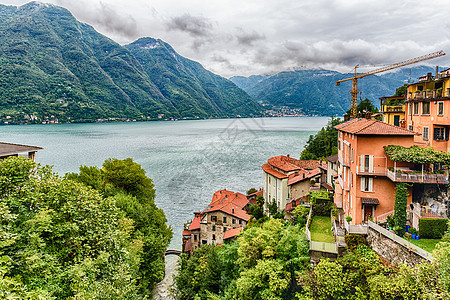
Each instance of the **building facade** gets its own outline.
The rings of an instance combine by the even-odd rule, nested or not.
[[[338,208],[342,208],[345,217],[350,216],[353,224],[361,224],[370,219],[374,220],[388,214],[392,214],[394,210],[395,181],[387,175],[390,168],[394,168],[394,163],[385,156],[384,145],[399,145],[408,147],[414,144],[415,133],[406,129],[375,120],[363,119],[353,119],[335,127],[338,131],[338,178],[335,190],[335,202]],[[408,196],[408,203],[411,203],[411,196]]]

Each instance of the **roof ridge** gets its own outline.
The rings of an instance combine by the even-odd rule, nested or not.
[[[367,124],[355,132],[356,133],[357,133],[371,126],[376,123],[375,120],[369,119],[371,120],[366,119],[365,120],[367,120]],[[360,118],[358,121],[363,120],[365,119]],[[368,122],[371,121],[373,122]]]

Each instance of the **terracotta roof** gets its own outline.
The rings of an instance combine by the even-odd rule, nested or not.
[[[370,119],[361,118],[357,119],[353,119],[335,126],[336,129],[345,132],[358,135],[397,135],[410,136],[417,135],[417,133],[397,126],[392,125],[376,120]]]
[[[241,232],[243,228],[244,227],[240,227],[236,228],[228,230],[224,233],[224,238],[222,239],[226,240],[236,236],[241,233]]]
[[[243,209],[249,202],[246,196],[240,193],[232,193],[231,195],[227,193],[222,193],[222,198],[212,197],[217,200],[211,202],[211,203],[205,213],[217,211],[221,211],[238,218],[247,221],[250,219],[250,215],[247,214]]]
[[[189,230],[191,231],[200,229],[200,221],[202,217],[202,215],[200,214],[196,214],[196,215],[190,225]]]
[[[309,179],[317,176],[321,174],[322,172],[319,167],[315,169],[307,172],[303,171],[304,172],[301,171],[297,173],[292,174],[289,176],[288,185],[290,185]]]
[[[276,177],[280,179],[283,179],[288,177],[287,175],[273,169],[272,170],[271,166],[267,163],[263,165],[262,168],[265,172]]]
[[[214,193],[210,204],[208,205],[210,206],[214,206],[215,204],[215,202],[221,201],[224,197],[235,194],[234,193],[234,192],[223,189],[225,190],[220,190]]]
[[[190,236],[191,235],[191,231],[189,230],[185,230],[182,232],[182,236]]]
[[[185,245],[184,252],[188,252],[191,251],[192,247],[192,242],[190,238],[189,240],[187,240]]]
[[[330,156],[325,159],[328,161],[334,163],[336,163],[338,159],[338,154],[337,154]]]
[[[378,205],[380,204],[378,199],[377,198],[373,198],[361,197],[361,200],[362,204],[374,205]]]
[[[323,183],[320,185],[329,191],[334,191],[334,188],[330,185],[327,183]]]
[[[273,157],[268,160],[269,165],[270,165],[286,172],[289,172],[301,169],[298,163],[299,160],[292,158],[288,156],[275,156],[277,157]]]
[[[16,155],[21,153],[30,152],[34,152],[44,149],[40,147],[23,145],[10,143],[6,143],[0,142],[0,156],[5,156]]]
[[[247,195],[247,198],[253,197],[254,195],[254,197],[263,196],[263,191],[261,188],[260,190],[251,194]]]

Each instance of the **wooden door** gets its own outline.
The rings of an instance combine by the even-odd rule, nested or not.
[[[364,205],[364,221],[366,222],[370,219],[372,219],[373,215],[373,207],[371,206]]]

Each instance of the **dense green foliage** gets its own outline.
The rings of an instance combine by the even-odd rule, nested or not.
[[[389,145],[384,147],[386,155],[392,160],[398,162],[409,162],[417,164],[441,163],[450,164],[450,154],[446,152],[438,151],[435,150],[431,147],[422,148],[418,146],[405,147],[397,145]]]
[[[358,113],[361,117],[365,117],[367,112],[374,113],[378,112],[378,109],[374,106],[370,100],[366,98],[366,99],[360,101],[357,105],[357,115]],[[351,115],[351,107],[346,113],[346,114]]]
[[[171,235],[170,229],[166,227],[164,214],[159,209],[139,211],[136,198],[123,190],[117,192],[115,196],[108,196],[102,191],[93,189],[80,182],[66,178],[62,179],[51,171],[50,167],[42,167],[27,159],[19,157],[6,159],[0,162],[0,290],[1,298],[42,299],[142,299],[144,295],[149,295],[155,281],[161,279],[164,271],[164,265],[159,262]],[[134,217],[140,213],[143,221],[153,224],[150,232]],[[160,246],[147,247],[150,242]],[[125,207],[126,203],[135,205]]]
[[[140,283],[145,292],[149,293],[156,282],[163,279],[165,270],[163,256],[172,236],[172,229],[166,225],[166,218],[163,211],[157,208],[154,203],[155,193],[154,186],[151,179],[146,176],[145,172],[140,165],[134,162],[130,157],[124,160],[109,159],[105,161],[102,168],[81,166],[79,174],[68,174],[66,177],[90,186],[99,191],[104,195],[111,197],[117,207],[124,211],[127,218],[133,220],[135,230],[131,233],[131,237],[137,239],[141,240],[144,253],[141,259],[142,261],[139,268]]]
[[[305,160],[312,159],[324,159],[329,156],[337,154],[337,149],[338,131],[333,127],[342,123],[341,119],[332,117],[328,122],[326,127],[322,128],[316,135],[310,135],[304,149],[301,154],[301,159]]]
[[[59,118],[59,122],[93,121],[103,118],[157,119],[160,114],[162,118],[199,118],[256,115],[262,108],[244,92],[228,80],[206,70],[199,64],[180,56],[168,44],[150,39],[143,39],[125,47],[118,44],[95,31],[91,26],[78,22],[69,11],[60,7],[33,2],[20,7],[0,5],[0,49],[2,54],[0,58],[0,117],[4,122],[6,116],[10,116],[9,122],[37,122]],[[146,47],[152,43],[158,47]],[[31,121],[30,115],[38,118]]]
[[[400,236],[404,236],[407,218],[407,213],[406,211],[407,207],[408,185],[407,183],[399,182],[396,185],[395,201],[394,208],[395,211],[394,216],[394,221],[396,234]]]
[[[236,242],[227,243],[222,246],[203,246],[188,260],[184,257],[182,263],[182,267],[176,279],[179,299],[193,299],[197,296],[203,299],[228,299],[293,299],[299,290],[297,278],[307,267],[309,260],[308,252],[310,248],[303,231],[299,227],[291,225],[282,220],[272,219],[262,224],[255,224],[248,226],[238,238]]]
[[[420,218],[419,221],[419,234],[421,238],[439,239],[440,238],[446,233],[447,229],[447,224],[448,220],[446,219],[436,219]]]

